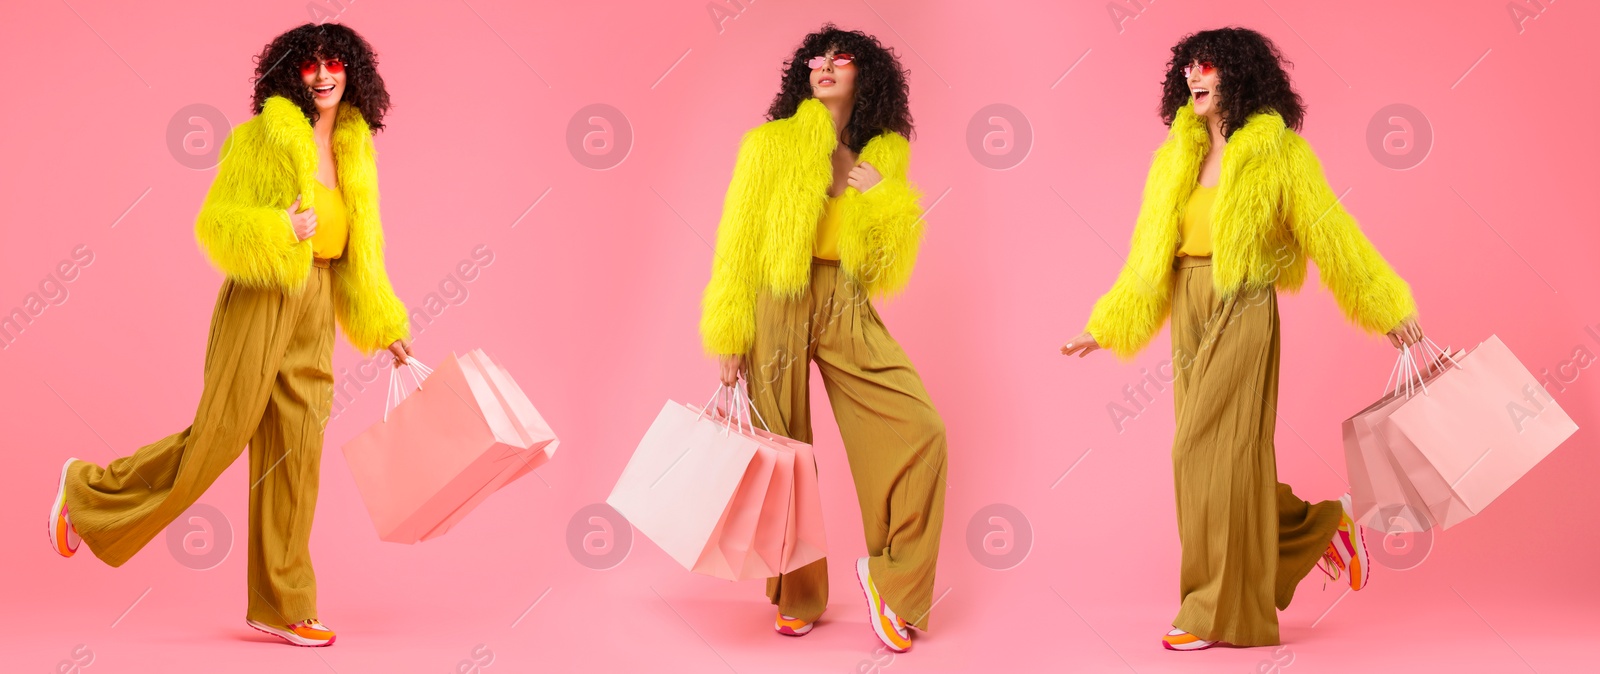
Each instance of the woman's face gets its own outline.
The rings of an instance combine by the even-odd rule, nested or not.
[[[311,90],[314,103],[320,112],[330,113],[336,110],[345,89],[346,79],[345,69],[342,60],[335,58],[324,58],[305,61],[300,65],[303,83]]]
[[[1202,117],[1216,118],[1220,110],[1217,88],[1220,80],[1219,72],[1210,62],[1195,61],[1185,67],[1186,77],[1191,93],[1191,101],[1195,114]]]
[[[809,80],[814,97],[825,102],[831,101],[852,102],[855,92],[855,81],[857,72],[853,55],[830,49],[824,54],[815,55],[808,63],[811,68]]]

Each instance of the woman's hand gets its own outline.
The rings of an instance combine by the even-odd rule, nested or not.
[[[1415,313],[1403,320],[1394,328],[1386,334],[1394,347],[1399,348],[1404,344],[1408,346],[1416,343],[1422,339],[1424,335]]]
[[[304,241],[312,237],[315,233],[317,226],[317,217],[314,209],[310,209],[300,213],[301,196],[297,196],[295,201],[288,210],[289,215],[297,240]]]
[[[744,360],[741,354],[719,355],[720,377],[721,383],[726,386],[735,387],[744,370]]]
[[[861,192],[865,192],[883,180],[881,174],[870,163],[862,162],[851,169],[847,178],[847,184]]]
[[[1080,358],[1102,348],[1098,342],[1088,331],[1085,331],[1062,347],[1060,352],[1064,355],[1071,355],[1077,351]]]
[[[395,359],[394,363],[394,367],[398,367],[404,364],[406,359],[413,355],[411,348],[406,340],[401,339],[393,342],[388,346],[388,350],[392,353]]]

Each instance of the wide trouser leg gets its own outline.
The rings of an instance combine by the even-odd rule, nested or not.
[[[809,290],[801,295],[784,298],[762,291],[755,302],[755,340],[746,356],[746,382],[749,386],[750,401],[765,422],[767,431],[807,443],[811,443],[811,294]],[[778,606],[778,612],[808,623],[817,619],[827,607],[827,559],[820,559],[796,570],[766,579],[766,598]]]
[[[814,352],[845,447],[859,502],[873,582],[893,612],[918,629],[927,630],[934,589],[935,573],[943,517],[947,462],[946,429],[910,360],[889,333],[864,292],[835,265],[817,264],[812,268],[812,288],[817,307],[813,315]]]
[[[1279,321],[1276,294],[1272,288],[1245,289],[1225,298],[1215,295],[1209,264],[1185,264],[1175,271],[1172,317],[1176,426],[1173,448],[1176,507],[1182,554],[1180,577],[1181,607],[1172,625],[1201,638],[1243,646],[1279,644],[1277,609],[1287,608],[1296,584],[1315,566],[1337,527],[1342,508],[1336,500],[1308,504],[1277,480],[1274,441],[1279,365]]]
[[[227,279],[219,291],[211,322],[205,360],[203,391],[191,426],[101,467],[87,461],[75,461],[66,479],[65,498],[74,528],[96,556],[111,566],[121,566],[191,505],[239,455],[260,421],[281,362],[308,302],[306,293],[290,296],[275,289],[249,288]]]
[[[331,292],[331,271],[317,267],[306,292],[317,293],[296,325],[282,359],[261,420],[250,442],[250,473],[247,618],[268,624],[287,625],[317,617],[315,575],[308,547],[318,492],[323,433],[331,408],[333,380],[331,365],[335,331]]]
[[[809,383],[812,340],[812,299],[809,291],[799,296],[784,298],[763,291],[757,302],[756,313],[757,329],[751,350],[746,356],[746,379],[752,404],[773,433],[810,444],[812,440],[809,399]],[[816,620],[825,610],[828,598],[827,566],[825,557],[794,571],[767,579],[767,594],[781,614],[809,622]]]

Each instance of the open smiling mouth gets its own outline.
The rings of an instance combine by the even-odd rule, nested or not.
[[[1211,92],[1205,89],[1196,88],[1191,90],[1192,95],[1195,103],[1199,103],[1205,100],[1207,100]]]
[[[320,87],[314,87],[313,89],[316,94],[320,96],[325,96],[331,93],[334,89],[336,85],[330,84]]]

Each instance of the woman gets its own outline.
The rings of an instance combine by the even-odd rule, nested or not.
[[[1347,318],[1369,332],[1387,333],[1394,346],[1414,343],[1422,337],[1409,287],[1388,265],[1337,201],[1310,146],[1298,134],[1305,108],[1288,80],[1281,54],[1268,39],[1250,29],[1226,28],[1188,35],[1171,49],[1160,114],[1172,130],[1152,161],[1128,260],[1109,292],[1096,302],[1084,332],[1060,350],[1082,357],[1104,346],[1128,361],[1153,337],[1171,310],[1176,428],[1173,449],[1176,504],[1182,553],[1180,580],[1181,609],[1162,643],[1170,650],[1200,650],[1214,645],[1259,646],[1279,643],[1276,610],[1288,606],[1296,585],[1322,558],[1331,577],[1347,574],[1352,590],[1364,587],[1371,568],[1348,497],[1308,504],[1277,480],[1273,439],[1279,368],[1279,320],[1276,290],[1297,291],[1304,278],[1306,257],[1316,261],[1323,284],[1331,290]]]
[[[905,76],[896,56],[869,35],[828,25],[808,36],[786,64],[781,89],[768,110],[769,121],[744,135],[726,198],[700,326],[706,350],[719,356],[722,382],[730,386],[745,377],[753,405],[774,433],[810,443],[809,362],[817,362],[838,422],[857,489],[869,555],[856,561],[857,578],[868,598],[873,630],[892,651],[903,652],[911,646],[908,627],[927,630],[945,492],[946,450],[944,427],[911,363],[883,325],[868,297],[899,291],[909,278],[922,234],[920,194],[906,177],[912,127]],[[826,559],[768,580],[768,597],[778,608],[776,631],[793,636],[808,634],[828,602]]]
[[[317,619],[316,588],[308,544],[317,494],[322,434],[331,406],[334,323],[336,318],[349,341],[365,355],[386,347],[399,363],[410,354],[407,311],[393,293],[384,265],[372,136],[379,129],[390,102],[369,43],[342,24],[305,24],[277,37],[258,55],[252,106],[257,116],[235,128],[221,150],[223,159],[195,223],[196,238],[212,263],[225,274],[211,321],[200,404],[192,426],[102,466],[71,458],[64,464],[50,518],[50,539],[60,555],[72,557],[81,539],[100,560],[119,567],[185,511],[239,455],[247,442],[251,448],[247,624],[299,646],[330,646],[336,635]]]

